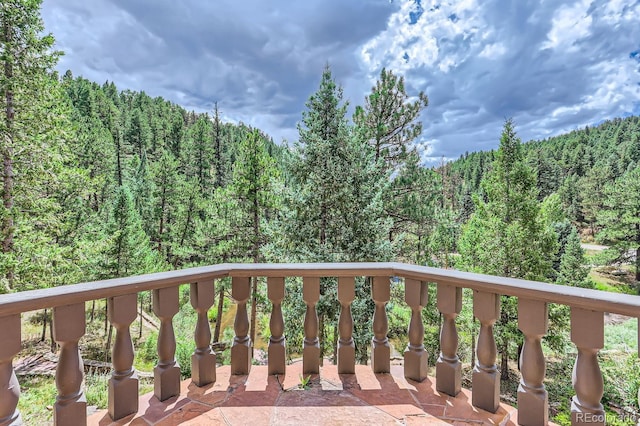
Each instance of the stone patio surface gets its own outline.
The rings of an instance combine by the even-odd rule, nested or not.
[[[187,379],[181,383],[181,395],[160,403],[151,393],[141,396],[138,413],[113,423],[104,409],[88,417],[88,425],[163,425],[248,425],[252,426],[271,425],[480,425],[517,425],[517,409],[503,403],[495,414],[471,407],[471,392],[465,389],[454,398],[435,391],[435,379],[430,377],[421,383],[404,379],[402,366],[394,365],[390,374],[374,374],[370,366],[358,365],[354,375],[338,375],[336,366],[325,363],[319,375],[312,375],[307,389],[300,389],[302,361],[287,365],[287,376],[268,376],[266,366],[252,366],[249,376],[230,376],[230,366],[218,367],[216,383],[200,388]]]

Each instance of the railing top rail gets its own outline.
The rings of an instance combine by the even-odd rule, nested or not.
[[[229,276],[247,277],[252,276],[290,277],[295,276],[331,277],[346,276],[395,276],[412,278],[424,281],[441,283],[465,288],[556,303],[599,311],[640,317],[640,296],[613,293],[518,279],[494,276],[399,263],[310,263],[274,264],[224,264],[99,281],[0,295],[0,316],[134,293],[177,285]]]
[[[0,316],[25,312],[107,298],[161,288],[170,287],[177,285],[228,276],[228,271],[224,264],[133,276],[48,288],[0,295]]]
[[[397,264],[394,268],[395,275],[418,279],[423,281],[443,283],[459,287],[511,296],[515,296],[530,299],[582,308],[596,311],[613,313],[635,317],[640,317],[640,296],[616,293],[520,279],[488,275],[413,265],[403,264]]]

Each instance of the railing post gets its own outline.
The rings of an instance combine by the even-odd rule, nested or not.
[[[318,317],[316,309],[316,305],[320,297],[320,279],[317,277],[303,277],[303,300],[306,305],[306,311],[304,321],[303,363],[303,374],[319,374],[320,359],[320,347],[318,335]]]
[[[191,362],[192,382],[198,386],[203,386],[215,382],[216,378],[216,355],[211,348],[211,334],[208,316],[208,311],[214,303],[215,296],[214,283],[213,279],[190,284],[190,301],[192,306],[197,313],[197,321],[194,333],[194,339],[197,347],[191,357]]]
[[[603,395],[603,380],[597,357],[598,352],[604,345],[604,313],[600,312],[571,307],[571,339],[578,349],[577,357],[573,368],[572,381],[576,395],[572,397],[571,410],[571,419],[572,425],[589,425],[594,426],[605,425],[605,414],[600,401]]]
[[[337,361],[339,374],[355,374],[355,344],[353,338],[353,320],[351,310],[351,304],[355,298],[355,277],[338,277],[338,299],[341,306],[339,321],[339,339],[337,347]]]
[[[548,327],[548,305],[544,302],[518,298],[518,326],[525,336],[520,359],[521,380],[517,391],[518,411],[518,424],[529,426],[545,425],[548,423],[548,395],[543,383],[546,368],[544,355],[542,350],[541,339],[546,334]]]
[[[155,314],[160,320],[160,327],[157,344],[158,358],[158,364],[154,369],[154,394],[158,400],[162,401],[180,394],[180,368],[175,358],[176,342],[172,320],[179,310],[179,286],[171,287],[153,290],[153,309]]]
[[[112,357],[113,371],[108,383],[108,411],[114,422],[138,411],[138,377],[133,367],[134,351],[130,333],[130,324],[137,318],[137,293],[108,298],[107,304],[108,319],[116,330],[116,335],[112,350]]]
[[[285,282],[284,278],[278,277],[267,277],[267,291],[269,300],[272,302],[272,309],[270,319],[270,330],[271,336],[269,340],[268,351],[268,375],[284,375],[286,366],[286,340],[284,334],[284,320],[282,310],[282,302],[285,296]]]
[[[233,375],[248,375],[251,367],[251,348],[252,342],[248,335],[249,329],[249,322],[246,304],[250,294],[250,277],[232,277],[232,296],[237,304],[237,308],[234,323],[234,329],[235,335],[231,350],[231,371]]]
[[[443,317],[442,327],[440,333],[440,346],[441,350],[436,365],[436,390],[454,397],[461,391],[461,363],[457,354],[458,348],[458,334],[455,321],[462,308],[462,288],[438,283],[437,286],[437,306]]]
[[[500,314],[500,297],[496,294],[474,290],[473,308],[474,316],[479,320],[481,325],[476,346],[476,364],[473,369],[472,380],[472,405],[493,413],[497,411],[499,404],[500,379],[496,364],[497,349],[492,328]]]
[[[423,307],[427,305],[428,301],[428,288],[427,283],[412,279],[405,279],[405,301],[412,311],[408,331],[409,342],[404,352],[404,375],[408,378],[417,381],[423,381],[428,375],[428,355],[424,347],[424,327],[421,312]]]
[[[373,278],[371,288],[372,298],[375,304],[373,320],[373,332],[371,358],[371,364],[374,373],[390,373],[390,345],[387,337],[388,327],[388,319],[386,311],[386,305],[390,298],[390,282],[389,277],[383,277],[377,276]]]
[[[13,368],[12,363],[13,358],[18,354],[21,348],[21,325],[20,314],[5,316],[0,317],[0,359],[0,425],[5,426],[22,425],[22,419],[20,413],[17,408],[20,394],[20,387]]]
[[[54,407],[54,425],[86,425],[86,398],[82,389],[83,373],[83,363],[79,350],[78,342],[85,333],[85,303],[79,303],[71,305],[53,307],[53,331],[54,339],[60,346],[60,353],[55,378],[58,393]]]

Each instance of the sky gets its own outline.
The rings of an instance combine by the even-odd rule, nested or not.
[[[471,0],[449,1],[409,0],[216,0],[43,0],[42,15],[46,29],[55,36],[58,49],[66,52],[56,68],[97,82],[114,81],[119,89],[143,90],[152,97],[160,96],[199,112],[211,112],[216,101],[225,120],[240,121],[266,131],[277,142],[297,140],[297,126],[308,97],[317,90],[325,63],[329,63],[351,109],[363,102],[384,67],[404,76],[409,96],[425,91],[430,105],[422,112],[423,133],[415,142],[426,164],[435,164],[473,151],[496,148],[505,118],[513,118],[521,140],[541,139],[617,117],[640,113],[640,1],[592,0]]]

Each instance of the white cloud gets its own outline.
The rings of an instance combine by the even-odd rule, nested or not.
[[[494,44],[489,44],[484,47],[478,56],[490,59],[497,59],[506,53],[506,47],[501,43],[492,43]]]
[[[405,76],[410,96],[424,90],[431,102],[422,117],[424,132],[419,144],[425,161],[439,162],[442,157],[453,158],[464,152],[496,147],[504,117],[514,117],[522,140],[556,134],[635,111],[640,103],[640,60],[631,53],[640,51],[640,0],[520,0],[508,3],[501,0],[422,0],[419,7],[417,0],[311,0],[300,2],[246,0],[242,2],[221,0],[215,4],[202,0],[181,3],[170,0],[156,0],[152,9],[144,0],[48,0],[43,3],[43,16],[47,30],[55,34],[59,47],[66,52],[58,68],[100,82],[114,80],[120,89],[144,90],[152,96],[163,96],[197,111],[209,111],[216,100],[226,117],[262,128],[277,140],[296,138],[296,125],[307,97],[317,89],[323,65],[328,61],[351,106],[362,103],[383,66]]]
[[[477,45],[479,40],[486,37],[486,25],[474,11],[480,7],[475,0],[466,0],[452,4],[433,1],[423,1],[421,7],[424,11],[417,21],[411,23],[409,19],[411,13],[416,13],[418,8],[416,1],[402,1],[399,10],[392,14],[388,22],[387,29],[366,43],[360,51],[361,58],[366,67],[374,74],[383,66],[402,72],[419,67],[433,68],[445,73],[458,66],[471,54],[471,47]],[[467,49],[460,49],[460,40],[467,45]]]
[[[591,4],[590,0],[583,0],[577,2],[570,6],[566,5],[559,7],[552,21],[553,25],[547,36],[549,40],[543,44],[541,48],[550,48],[554,49],[561,48],[570,52],[575,52],[578,48],[575,44],[576,41],[583,39],[589,35],[592,18],[588,13]]]
[[[416,10],[416,1],[404,0],[397,11],[390,16],[386,29],[364,45],[360,53],[362,65],[372,78],[376,77],[381,67],[397,70],[407,77],[407,86],[411,91],[426,90],[431,103],[422,118],[425,128],[421,143],[432,142],[433,148],[424,160],[456,156],[463,152],[496,147],[503,119],[513,117],[524,140],[552,135],[632,112],[640,100],[640,66],[629,55],[640,48],[640,18],[640,0],[630,5],[621,1],[587,0],[560,2],[542,2],[527,0],[512,3],[507,7],[499,0],[478,4],[474,0],[423,4],[424,12],[416,22],[409,22],[408,15]]]

